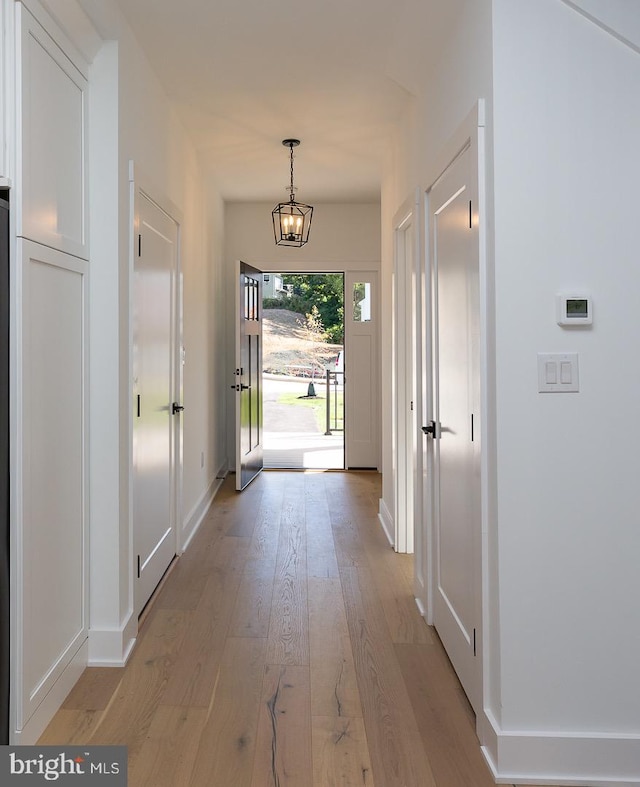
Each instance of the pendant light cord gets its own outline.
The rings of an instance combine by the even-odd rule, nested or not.
[[[293,203],[295,195],[294,190],[294,172],[293,157],[294,159],[293,152],[293,144],[290,144],[290,175],[291,179],[290,192],[290,202]]]

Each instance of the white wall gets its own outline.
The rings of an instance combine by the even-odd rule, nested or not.
[[[92,77],[95,81],[92,137],[95,141],[92,220],[96,241],[96,275],[93,288],[93,344],[92,389],[95,403],[92,410],[92,527],[95,531],[92,566],[92,634],[89,653],[94,664],[121,660],[137,627],[132,615],[132,573],[129,459],[130,442],[129,317],[129,257],[130,229],[129,160],[134,162],[136,175],[141,176],[157,198],[169,199],[182,214],[181,241],[184,311],[184,418],[182,528],[186,538],[215,490],[217,469],[224,463],[224,437],[219,422],[220,404],[216,396],[220,362],[216,354],[215,330],[221,330],[216,288],[222,259],[223,227],[222,203],[214,188],[207,184],[191,142],[177,120],[157,80],[126,23],[117,15],[106,20],[96,17],[103,35],[117,35],[118,41],[107,41],[93,63]],[[118,479],[119,498],[113,497],[114,480]]]
[[[640,162],[634,151],[640,131],[640,65],[633,26],[618,30],[631,4],[578,0],[494,0],[482,3],[461,3],[461,12],[421,81],[389,156],[382,197],[383,275],[389,283],[392,266],[392,215],[417,184],[428,187],[438,152],[478,96],[487,99],[488,354],[489,411],[495,410],[495,426],[489,433],[489,507],[485,621],[485,724],[481,719],[480,734],[495,775],[505,782],[545,780],[585,785],[640,783],[640,683],[637,678],[640,650],[639,500],[635,469],[640,427],[635,416],[640,373],[632,348],[639,344],[634,310],[638,280],[635,190],[640,174]],[[537,394],[537,352],[570,352],[580,353],[580,394]],[[587,329],[562,329],[555,323],[555,294],[564,290],[587,291],[594,299],[594,326]],[[384,496],[390,511],[392,506],[389,408],[384,406]],[[383,308],[390,321],[390,298]],[[589,15],[603,16],[599,27]],[[382,356],[390,358],[390,339]]]
[[[434,167],[444,146],[481,97],[487,101],[487,118],[491,117],[491,0],[456,0],[457,9],[440,39],[426,51],[417,44],[413,47],[400,46],[389,66],[390,73],[413,93],[413,99],[400,123],[388,160],[383,181],[382,206],[382,291],[383,295],[382,366],[391,366],[393,242],[393,216],[407,199],[413,199],[416,187],[427,188],[437,174]],[[389,511],[395,510],[392,471],[392,424],[390,379],[383,391],[383,499]],[[428,30],[430,23],[428,4],[413,3],[407,6],[413,15],[403,21],[408,36],[413,31]],[[489,154],[491,146],[491,129],[489,125]]]
[[[119,312],[120,308],[118,176],[118,42],[108,42],[98,52],[90,68],[90,183],[89,190],[91,246],[90,291],[90,501],[91,550],[90,593],[91,656],[107,660],[103,645],[96,642],[97,632],[119,629],[128,609],[129,582],[126,570],[129,564],[127,516],[128,506],[123,506],[117,493],[126,477],[120,450],[119,420],[120,376]],[[121,656],[125,642],[114,648],[114,660]]]
[[[233,392],[228,387],[233,381],[234,358],[235,290],[235,260],[241,260],[266,271],[281,272],[324,272],[358,270],[378,271],[380,266],[380,205],[376,203],[366,204],[315,204],[309,242],[301,248],[275,246],[271,213],[276,201],[272,203],[227,203],[225,211],[225,240],[224,287],[228,330],[226,337],[226,377],[223,386],[227,391],[227,450],[230,469],[235,463],[234,410]]]
[[[378,266],[380,258],[380,207],[378,203],[341,205],[332,203],[315,204],[309,242],[300,249],[275,245],[271,212],[276,203],[275,198],[273,203],[227,203],[225,212],[227,263],[240,259],[251,264],[271,264],[274,270],[288,270],[299,264],[310,272],[319,271],[318,265],[324,265],[323,270],[342,270],[341,266],[348,262],[356,266]]]
[[[382,205],[382,291],[383,295],[382,364],[390,369],[392,361],[392,339],[393,217],[405,201],[412,198],[417,187],[423,194],[439,174],[440,163],[445,146],[479,100],[484,98],[486,113],[486,149],[488,182],[487,223],[492,226],[491,182],[492,134],[492,12],[490,0],[460,0],[449,26],[428,53],[415,46],[409,58],[405,49],[390,67],[414,94],[389,153],[383,184]],[[382,389],[383,463],[383,498],[380,509],[394,511],[392,436],[392,401],[391,380],[386,378]],[[486,659],[485,700],[499,706],[499,639],[495,624],[498,612],[494,607],[484,620],[485,645],[492,655]],[[416,539],[417,586],[421,585],[431,558],[426,530],[426,510],[422,521],[415,524],[426,532]],[[407,30],[428,29],[429,21],[427,4],[413,4],[414,18],[406,20]],[[488,559],[492,560],[497,546],[491,541]],[[427,596],[420,596],[420,603],[427,606]],[[486,275],[491,282],[492,274],[490,266]],[[487,393],[490,402],[493,391]],[[486,358],[490,368],[492,359]]]
[[[495,230],[498,504],[500,549],[501,713],[494,708],[501,730],[520,734],[522,766],[540,770],[540,750],[534,748],[535,733],[576,735],[578,742],[562,744],[564,775],[582,779],[612,776],[640,779],[640,635],[640,593],[637,460],[640,426],[636,416],[640,373],[635,351],[640,339],[635,313],[640,276],[637,234],[637,184],[640,178],[640,160],[635,152],[640,134],[640,59],[637,53],[558,0],[495,0]],[[537,394],[537,352],[579,352],[580,390],[579,394]],[[594,323],[591,328],[567,330],[555,325],[554,294],[568,290],[585,291],[594,297]]]

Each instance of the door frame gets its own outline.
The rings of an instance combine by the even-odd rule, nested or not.
[[[419,208],[420,192],[417,188],[414,197],[406,200],[395,216],[393,221],[394,241],[392,352],[392,459],[394,494],[394,532],[393,545],[396,552],[413,554],[421,545],[421,531],[416,526],[422,518],[422,496],[419,492],[423,466],[421,444],[417,432],[422,422],[421,348],[422,334],[420,323],[423,275],[420,254],[420,215]],[[401,408],[401,403],[410,397],[412,409]],[[407,242],[407,232],[410,227],[413,231],[409,248]]]
[[[344,303],[345,307],[344,326],[344,425],[345,470],[379,470],[381,463],[380,449],[381,443],[380,423],[381,419],[381,396],[380,317],[381,313],[380,284],[381,276],[379,270],[373,268],[358,270],[344,268]],[[369,460],[364,464],[362,460],[362,450],[357,445],[356,430],[348,424],[358,406],[358,391],[361,386],[362,380],[354,378],[351,372],[355,364],[354,359],[357,354],[355,348],[356,338],[367,334],[373,343],[372,363],[373,367],[370,371],[371,417],[370,421]],[[353,319],[352,299],[353,285],[359,282],[369,282],[372,291],[371,306],[371,317],[369,321],[359,322]],[[372,329],[368,334],[358,330],[358,326],[363,326],[368,323]]]
[[[493,278],[488,266],[485,131],[485,101],[480,99],[447,143],[422,181],[428,185],[422,189],[423,203],[425,294],[422,311],[430,357],[426,357],[424,373],[426,388],[426,423],[434,417],[434,388],[433,350],[434,332],[433,315],[429,314],[432,295],[434,264],[431,252],[432,240],[429,233],[430,191],[452,163],[467,146],[471,151],[473,172],[477,174],[477,208],[473,216],[478,228],[479,297],[480,325],[480,418],[482,433],[480,457],[480,528],[477,534],[476,565],[477,580],[476,589],[477,619],[478,696],[474,701],[479,728],[482,722],[481,713],[488,690],[491,656],[497,643],[497,619],[490,606],[490,567],[495,559],[498,544],[491,536],[490,526],[495,510],[495,421],[495,395],[492,381],[495,368],[494,331],[491,305],[493,301]],[[425,487],[425,524],[426,616],[428,624],[433,624],[437,577],[435,547],[434,496],[434,440],[424,438],[427,483]]]
[[[311,276],[342,275],[343,293],[343,308],[346,291],[346,271],[340,269],[332,270],[318,270],[315,268],[308,270],[293,268],[288,264],[276,268],[271,265],[261,265],[259,269],[265,275],[307,275]],[[347,469],[346,460],[346,415],[345,410],[346,404],[345,397],[345,387],[343,384],[343,422],[344,426],[343,433],[342,462],[342,467],[336,469],[345,471]],[[345,335],[346,329],[344,312],[343,314],[343,363],[345,369],[348,362],[347,357]],[[316,384],[321,387],[324,387],[326,381],[319,379]],[[264,351],[264,340],[263,342],[263,353]]]
[[[130,219],[128,301],[128,377],[126,411],[128,427],[128,489],[127,502],[128,508],[130,569],[129,602],[133,615],[137,614],[135,599],[136,580],[134,515],[133,510],[134,484],[133,446],[134,424],[134,398],[132,394],[134,387],[133,339],[134,286],[135,264],[137,253],[136,240],[138,233],[141,194],[169,216],[177,225],[176,263],[172,302],[171,328],[172,336],[171,367],[172,401],[183,403],[183,370],[184,362],[183,327],[183,307],[182,240],[183,215],[179,208],[139,171],[133,160],[129,160]],[[171,433],[171,460],[172,464],[171,497],[171,512],[175,525],[175,555],[181,554],[188,539],[183,533],[182,501],[183,495],[183,415],[173,418]]]
[[[381,288],[382,275],[379,260],[345,260],[307,263],[298,258],[284,262],[280,260],[261,259],[256,262],[247,261],[265,273],[337,273],[343,273],[345,277],[345,287],[348,274],[363,275],[368,271],[376,273],[378,284],[375,305],[378,314],[381,314],[383,299]],[[376,430],[377,447],[376,452],[377,470],[381,469],[381,446],[384,439],[381,422],[382,380],[382,346],[380,324],[379,318],[376,333],[376,365],[376,413],[373,426]],[[228,301],[226,314],[229,320],[233,320],[235,301],[233,294],[235,290],[235,277],[232,273],[234,267],[230,264],[227,282]],[[235,419],[227,418],[228,427],[227,438],[229,447],[233,446],[233,456],[229,456],[228,467],[235,467]],[[227,342],[228,369],[233,370],[235,361],[235,338]],[[235,401],[231,397],[236,395],[228,388],[227,413],[234,413]],[[345,323],[345,359],[348,352],[346,345],[346,335],[348,328]],[[349,456],[345,456],[345,467],[348,467]],[[381,508],[380,518],[386,517]],[[348,386],[348,370],[346,374]]]

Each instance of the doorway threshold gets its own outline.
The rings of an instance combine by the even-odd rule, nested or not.
[[[342,433],[329,435],[287,432],[278,432],[272,433],[264,432],[264,468],[269,469],[298,469],[302,470],[311,469],[330,469],[339,470],[344,469],[344,441]]]

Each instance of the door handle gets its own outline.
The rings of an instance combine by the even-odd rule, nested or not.
[[[239,390],[247,390],[251,388],[251,386],[247,385],[241,384]]]
[[[178,403],[177,402],[173,402],[172,407],[172,414],[176,414],[183,411],[184,410],[184,406],[182,406]]]
[[[424,434],[429,435],[434,438],[436,438],[436,422],[431,419],[429,425],[421,427]]]

